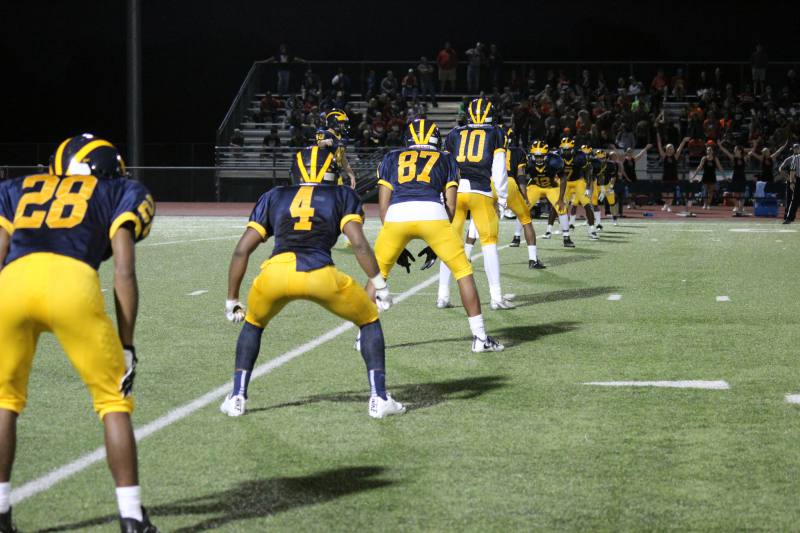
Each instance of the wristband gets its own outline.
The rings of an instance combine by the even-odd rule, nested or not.
[[[370,279],[373,285],[376,290],[380,290],[385,289],[387,285],[386,281],[380,273]]]

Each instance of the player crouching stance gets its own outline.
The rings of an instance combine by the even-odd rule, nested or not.
[[[503,345],[486,335],[479,296],[474,280],[472,267],[465,254],[460,238],[450,224],[456,207],[459,173],[456,161],[450,153],[439,150],[439,131],[436,124],[419,118],[409,124],[406,130],[406,149],[393,150],[384,157],[378,171],[380,212],[383,225],[375,244],[375,253],[382,276],[386,279],[401,254],[408,255],[404,248],[411,239],[422,239],[430,246],[424,250],[428,257],[428,266],[437,255],[453,274],[458,284],[462,301],[468,316],[469,325],[473,336],[472,352],[502,351]],[[444,195],[446,205],[441,204]]]
[[[543,196],[547,198],[551,207],[551,214],[553,218],[557,215],[561,224],[563,235],[563,243],[565,247],[575,247],[569,236],[569,225],[567,211],[564,200],[565,188],[560,186],[558,177],[564,166],[563,160],[558,154],[550,151],[548,145],[536,139],[532,144],[528,156],[528,161],[525,174],[519,174],[520,189],[529,205],[536,205]],[[551,224],[543,238],[549,239],[551,234]],[[527,179],[527,184],[522,182]]]
[[[530,269],[542,269],[546,268],[537,256],[536,234],[532,224],[531,211],[531,206],[527,204],[521,192],[517,181],[520,174],[524,174],[527,161],[525,151],[517,146],[510,146],[513,131],[509,128],[506,134],[506,165],[508,177],[508,208],[515,214],[517,219],[515,231],[510,247],[520,247],[521,233],[524,233],[528,249],[529,261],[528,265]]]
[[[608,158],[608,153],[603,149],[597,149],[591,161],[593,169],[592,176],[593,183],[591,201],[594,211],[597,230],[602,230],[602,212],[604,204],[607,201],[612,212],[616,212],[616,201],[614,189],[614,185],[618,176],[618,169],[617,164]],[[615,224],[617,217],[612,215]]]
[[[11,523],[10,476],[15,453],[17,418],[26,405],[29,374],[39,335],[46,330],[53,333],[92,395],[94,407],[104,425],[107,461],[115,482],[122,533],[157,533],[141,504],[135,437],[130,417],[134,407],[132,395],[137,360],[132,342],[138,306],[138,288],[135,272],[134,243],[148,236],[155,210],[154,201],[144,186],[126,178],[126,167],[117,150],[110,142],[85,134],[62,141],[51,160],[50,172],[0,182],[0,266],[0,334],[0,533],[17,531]],[[117,322],[117,332],[106,312],[97,272],[100,263],[114,255],[114,288]]]
[[[361,352],[366,364],[371,392],[367,413],[374,419],[404,413],[405,407],[391,398],[385,387],[385,344],[376,304],[352,278],[335,268],[330,251],[342,231],[348,237],[360,266],[369,277],[382,310],[388,309],[392,302],[386,282],[381,275],[371,248],[363,233],[363,210],[359,197],[351,188],[336,186],[339,170],[333,151],[313,145],[296,153],[291,175],[300,184],[272,189],[261,197],[252,211],[248,225],[233,254],[230,265],[226,317],[233,322],[245,321],[236,346],[236,360],[232,391],[221,404],[221,411],[230,416],[244,415],[249,382],[259,351],[263,330],[287,303],[296,300],[312,301],[358,326],[361,332]],[[247,311],[238,301],[240,288],[251,253],[272,234],[276,238],[271,258],[264,263],[249,292]]]

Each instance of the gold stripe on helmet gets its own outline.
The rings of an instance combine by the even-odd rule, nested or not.
[[[109,142],[101,139],[97,139],[90,142],[84,146],[74,155],[70,161],[70,165],[74,161],[81,163],[83,159],[87,156],[94,150],[101,147],[109,147],[114,148],[114,146]],[[68,171],[69,164],[67,169]]]
[[[54,175],[63,175],[62,160],[63,152],[66,146],[73,138],[68,138],[60,144],[57,150],[55,155],[54,168]]]
[[[482,117],[481,118],[480,122],[481,124],[485,123],[487,118],[488,118],[489,111],[491,110],[492,105],[491,101],[487,101],[486,108]]]
[[[420,139],[420,135],[422,135],[422,128],[424,124],[424,119],[420,119],[420,131],[419,136],[412,122],[409,126],[410,132],[415,145],[423,144]]]

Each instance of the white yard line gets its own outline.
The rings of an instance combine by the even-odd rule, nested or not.
[[[187,294],[187,296],[197,296],[208,293],[210,291],[206,290],[197,290]]]
[[[147,242],[137,245],[137,248],[170,245],[187,243],[196,242],[213,241],[222,240],[228,240],[241,237],[241,233],[236,235],[232,235],[213,237],[193,239],[188,239],[182,240],[148,243]]]
[[[105,448],[101,447],[71,462],[57,468],[40,477],[25,483],[11,491],[11,504],[15,505],[34,495],[48,490],[56,484],[81,472],[105,458]],[[151,422],[135,430],[136,439],[139,441],[185,418],[225,396],[230,391],[231,383],[226,383],[187,403],[180,406]],[[267,374],[300,356],[335,338],[354,327],[352,323],[346,322],[333,329],[255,368],[252,374],[251,381]],[[437,282],[439,278],[438,273],[395,297],[393,303],[398,304]],[[508,247],[506,246],[498,247],[498,251]],[[481,257],[482,252],[473,257]]]
[[[683,380],[679,381],[619,381],[597,382],[587,382],[582,384],[589,385],[609,387],[644,387],[698,389],[725,390],[730,388],[729,384],[724,381]]]
[[[800,404],[800,394],[787,394],[785,397],[785,401],[788,403],[796,404]]]
[[[610,301],[619,301],[622,299],[622,295],[618,294],[612,294],[608,296],[607,300]]]

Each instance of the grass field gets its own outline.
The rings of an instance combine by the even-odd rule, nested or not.
[[[785,394],[800,392],[798,233],[776,223],[651,223],[630,221],[607,229],[599,242],[589,242],[582,226],[575,232],[577,249],[563,250],[559,237],[538,243],[546,271],[528,271],[525,247],[500,251],[505,292],[517,293],[518,309],[499,313],[484,308],[488,331],[507,344],[505,353],[472,355],[464,309],[436,310],[436,283],[419,287],[435,273],[395,271],[389,282],[393,292],[417,291],[384,315],[389,391],[410,408],[406,415],[377,421],[367,417],[367,382],[362,358],[352,348],[355,329],[349,329],[252,381],[247,416],[233,420],[218,413],[218,399],[142,439],[139,450],[144,501],[161,531],[369,531],[650,530],[794,530],[800,522],[800,406],[786,403]],[[245,219],[160,217],[150,238],[137,247],[142,302],[136,340],[140,361],[134,422],[139,428],[229,382],[238,328],[223,317],[228,260]],[[28,409],[21,419],[14,486],[18,488],[98,448],[103,437],[86,392],[51,336],[44,337],[34,364]],[[117,531],[113,484],[104,462],[98,462],[14,506],[16,522],[23,531]],[[289,305],[265,332],[260,365],[340,327],[341,321],[309,303]],[[621,380],[725,380],[727,391],[591,386],[584,382]],[[341,269],[364,281],[348,249],[337,248],[333,258]],[[247,286],[271,247],[268,243],[251,260]],[[485,304],[489,297],[480,259],[476,278]],[[501,244],[510,241],[512,225],[503,223]],[[107,264],[101,272],[104,287],[112,288]],[[371,239],[379,228],[374,220],[366,224]]]

